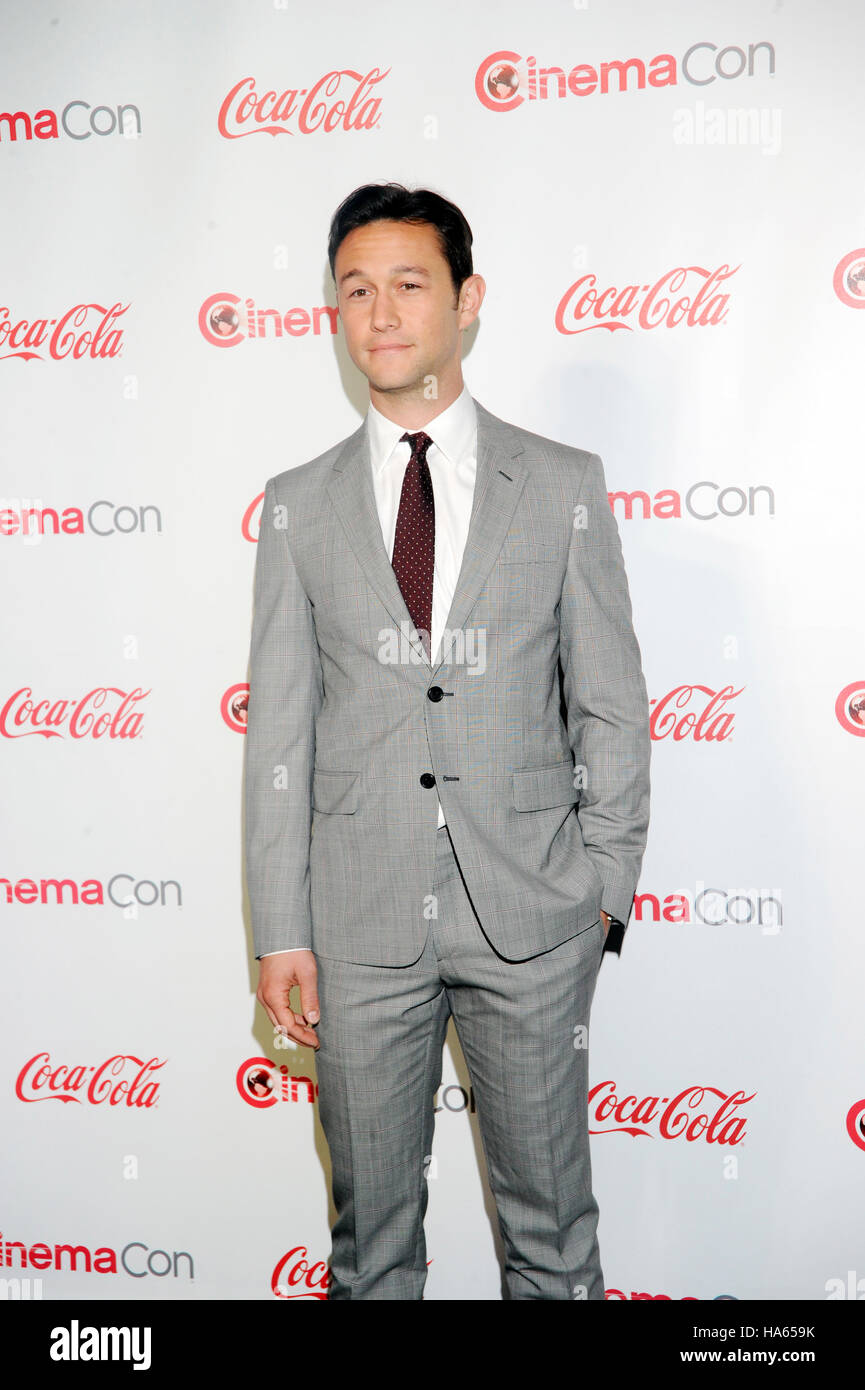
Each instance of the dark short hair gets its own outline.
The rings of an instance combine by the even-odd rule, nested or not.
[[[328,255],[331,272],[335,279],[335,258],[340,244],[351,231],[377,220],[389,220],[434,226],[437,233],[442,253],[448,262],[455,291],[458,294],[464,280],[473,274],[472,251],[472,233],[466,218],[456,205],[429,189],[409,189],[396,182],[362,185],[349,194],[338,207],[331,220],[328,242]]]

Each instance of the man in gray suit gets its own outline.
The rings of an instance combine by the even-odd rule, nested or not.
[[[604,1299],[588,1141],[588,1021],[602,952],[622,947],[646,842],[649,796],[648,702],[618,534],[599,457],[507,424],[474,400],[461,379],[461,338],[480,310],[486,284],[472,269],[471,232],[460,210],[433,192],[388,184],[359,187],[340,205],[330,226],[329,255],[348,352],[370,383],[370,411],[356,432],[317,458],[267,481],[256,565],[246,775],[246,859],[261,1001],[274,1027],[317,1051],[321,1119],[331,1154],[334,1204],[330,1299],[419,1300],[424,1290],[426,1184],[446,1025],[453,1017],[469,1071],[504,1246],[506,1295],[515,1299]]]

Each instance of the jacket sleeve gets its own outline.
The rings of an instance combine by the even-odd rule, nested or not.
[[[273,478],[265,488],[255,569],[253,626],[251,640],[244,807],[246,871],[256,957],[288,948],[312,948],[309,888],[309,858],[316,717],[323,700],[322,673],[310,602],[297,575],[288,539],[285,507],[279,504]]]
[[[576,494],[567,571],[560,608],[560,657],[569,741],[577,768],[583,768],[584,785],[577,813],[585,847],[602,880],[602,907],[623,924],[616,939],[611,926],[607,944],[609,949],[620,949],[633,904],[648,832],[650,743],[648,696],[641,666],[640,649],[632,625],[632,611],[618,528],[610,508],[602,462],[597,454],[588,457]]]

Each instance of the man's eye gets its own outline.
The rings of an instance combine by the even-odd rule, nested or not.
[[[365,289],[360,287],[349,294],[349,298],[355,297],[355,295],[362,293],[366,293]]]
[[[403,282],[401,288],[420,288],[420,286],[412,282]]]

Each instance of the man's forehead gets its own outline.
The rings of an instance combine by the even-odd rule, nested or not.
[[[354,229],[346,235],[337,251],[337,256],[341,259],[350,253],[354,261],[354,254],[364,247],[368,254],[387,255],[389,251],[393,256],[392,269],[431,269],[435,260],[443,259],[436,229],[431,224],[412,224],[379,220]]]
[[[390,275],[397,275],[410,274],[430,278],[432,273],[430,269],[422,265],[416,264],[397,264],[386,267],[386,273]],[[340,274],[339,279],[341,283],[353,277],[364,276],[368,274],[368,270],[358,264]]]
[[[430,278],[447,267],[434,228],[426,223],[420,226],[378,221],[353,230],[344,239],[336,253],[340,268],[337,278],[340,284],[352,278],[367,276],[373,271],[391,276],[409,274]],[[406,231],[410,235],[419,231],[432,234],[432,241],[423,248],[406,245]],[[362,235],[372,229],[372,237]]]

